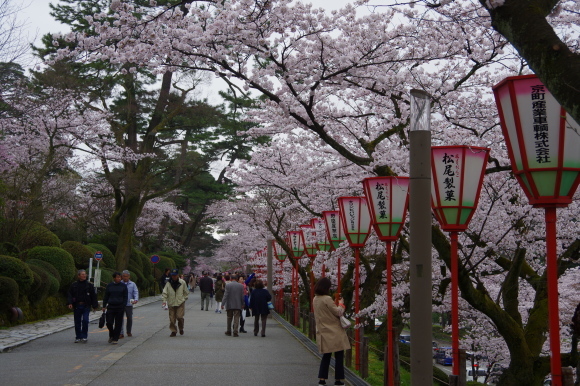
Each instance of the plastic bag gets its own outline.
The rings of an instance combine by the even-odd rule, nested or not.
[[[352,324],[346,317],[342,316],[341,315],[340,320],[341,326],[345,329],[349,328]]]

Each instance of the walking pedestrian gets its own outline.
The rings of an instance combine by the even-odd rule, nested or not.
[[[130,273],[128,270],[124,270],[121,275],[122,279],[122,283],[127,286],[128,294],[128,301],[125,307],[124,313],[126,317],[127,336],[130,337],[132,336],[132,328],[133,306],[138,302],[139,298],[139,292],[136,283],[130,280]],[[121,328],[121,332],[119,338],[122,339],[124,338],[124,327],[122,322]]]
[[[319,381],[318,384],[325,385],[328,377],[329,367],[332,354],[334,352],[335,360],[335,385],[344,385],[344,350],[350,349],[350,343],[345,331],[342,327],[339,318],[344,314],[344,304],[341,297],[337,306],[330,296],[331,280],[326,277],[322,277],[316,284],[314,289],[315,295],[313,302],[314,313],[316,326],[316,340],[319,351],[323,355],[321,361],[318,374]]]
[[[238,330],[241,311],[244,306],[244,298],[243,285],[237,281],[237,278],[234,274],[230,283],[226,285],[223,300],[224,307],[226,308],[227,318],[227,328],[225,334],[232,337],[232,331],[234,337],[238,337]],[[233,322],[233,331],[232,328],[232,320]]]
[[[170,276],[169,274],[171,270],[169,269],[171,268],[166,268],[163,274],[159,280],[160,293],[162,293],[164,289],[166,283],[170,280]]]
[[[271,295],[267,289],[265,289],[264,283],[261,279],[257,279],[255,283],[255,288],[252,292],[250,299],[250,307],[254,316],[254,336],[257,336],[259,329],[259,321],[261,317],[261,336],[265,337],[266,324],[267,318],[270,313],[268,306],[268,302],[270,302],[272,298]]]
[[[210,299],[211,296],[213,296],[213,281],[208,275],[208,271],[203,271],[203,277],[200,279],[199,286],[201,293],[201,310],[204,310],[204,300],[205,302],[205,310],[208,311]]]
[[[189,283],[189,289],[191,293],[194,293],[194,290],[196,286],[196,277],[194,273],[192,272],[191,271],[189,278],[188,285]]]
[[[223,297],[225,290],[225,283],[223,280],[221,275],[218,275],[216,279],[214,290],[215,294],[216,307],[215,312],[218,313],[222,313],[221,309],[223,298]]]
[[[170,330],[171,332],[170,337],[174,337],[177,335],[176,320],[180,335],[184,335],[184,320],[185,302],[188,298],[188,293],[187,286],[184,280],[179,278],[178,270],[173,268],[170,272],[170,280],[165,287],[162,294],[163,306],[167,306],[169,311]]]
[[[244,305],[241,311],[240,320],[240,333],[247,333],[244,327],[245,325],[245,321],[247,317],[251,316],[250,314],[249,293],[244,274],[239,274],[238,278],[238,282],[243,285],[244,299]]]
[[[77,280],[71,284],[67,293],[67,304],[69,309],[73,309],[75,332],[75,343],[86,343],[88,338],[88,331],[89,317],[91,306],[95,311],[98,307],[98,302],[95,289],[92,283],[87,280],[87,274],[85,270],[82,269],[77,272]]]
[[[121,331],[123,318],[125,307],[128,301],[128,291],[127,286],[121,283],[122,278],[120,272],[113,272],[113,282],[109,283],[106,288],[103,300],[103,310],[106,311],[106,325],[109,331],[109,338],[108,343],[117,344]]]

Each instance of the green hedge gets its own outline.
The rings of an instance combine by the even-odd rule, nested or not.
[[[90,238],[89,243],[94,244],[104,245],[113,255],[116,253],[116,248],[119,236],[115,232],[110,232],[104,234],[94,235]]]
[[[103,254],[103,258],[100,263],[100,267],[105,267],[111,269],[116,269],[116,262],[114,253],[106,246],[102,244],[91,243],[86,245],[93,254],[99,251]]]
[[[73,257],[66,251],[61,248],[39,246],[41,247],[35,247],[28,251],[28,259],[36,259],[45,261],[53,265],[58,271],[61,277],[60,286],[60,290],[64,292],[68,289],[70,285],[76,278],[76,271]]]
[[[10,242],[4,242],[0,244],[0,255],[4,255],[8,256],[17,257],[19,256],[20,252],[19,248],[14,244]]]
[[[129,260],[129,264],[130,266],[132,261],[133,265],[133,266],[137,267],[141,273],[143,270],[143,264],[142,255],[144,255],[142,252],[134,248],[132,248],[131,255]]]
[[[84,245],[79,242],[73,241],[67,241],[62,244],[61,248],[65,250],[70,253],[73,257],[76,269],[87,269],[89,265],[89,261],[94,257],[94,252],[90,249]]]
[[[60,273],[58,271],[53,265],[46,261],[41,260],[37,259],[29,259],[25,261],[29,265],[35,265],[40,267],[51,275],[60,283],[61,279]]]
[[[61,243],[59,238],[52,232],[37,222],[29,221],[21,225],[23,225],[16,235],[16,243],[19,249],[23,251],[39,246],[56,247],[60,247]]]
[[[159,255],[160,259],[159,263],[156,264],[155,269],[155,279],[158,280],[163,274],[165,269],[167,268],[171,269],[176,268],[176,264],[174,260],[170,258],[165,256]]]
[[[49,277],[49,282],[50,286],[49,287],[48,294],[49,296],[53,296],[57,295],[60,287],[60,281],[52,275],[48,275]]]
[[[28,297],[31,303],[35,304],[43,300],[47,297],[49,293],[51,288],[51,284],[49,276],[52,276],[40,267],[35,265],[28,265],[34,274],[34,282],[32,288]]]
[[[10,308],[18,305],[19,291],[18,285],[16,281],[10,277],[0,276],[0,310],[2,313],[7,312]]]
[[[27,295],[30,293],[34,280],[33,272],[28,266],[28,265],[19,259],[11,256],[6,256],[0,255],[0,276],[4,276],[12,278],[17,282],[20,294]]]

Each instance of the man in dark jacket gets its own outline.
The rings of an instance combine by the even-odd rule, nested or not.
[[[109,343],[117,344],[121,332],[125,306],[128,301],[128,293],[127,286],[121,283],[122,276],[118,271],[113,274],[113,282],[109,283],[106,288],[103,300],[103,310],[106,310],[106,325],[109,331]]]
[[[94,310],[98,308],[98,302],[95,289],[92,283],[87,280],[87,274],[85,270],[79,270],[77,276],[77,281],[72,283],[67,293],[67,304],[70,309],[74,309],[75,337],[75,343],[87,343],[88,331],[89,317],[91,306]]]
[[[208,311],[210,298],[213,294],[213,281],[208,275],[207,271],[203,273],[203,277],[200,279],[199,286],[201,294],[201,310],[204,310],[204,299],[205,301],[205,310]]]

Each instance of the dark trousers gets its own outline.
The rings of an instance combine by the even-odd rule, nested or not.
[[[132,322],[133,310],[133,306],[125,306],[124,313],[126,316],[126,330],[127,334],[132,332]],[[122,324],[121,330],[121,334],[124,334],[124,328]],[[121,323],[124,324],[124,322]]]
[[[338,351],[334,353],[335,357],[335,379],[339,380],[345,378],[344,371],[344,351]],[[323,354],[319,369],[318,378],[323,379],[328,379],[329,368],[332,352]]]
[[[266,323],[267,321],[268,314],[264,314],[260,315],[261,314],[258,314],[254,315],[254,335],[257,335],[259,331],[259,321],[261,317],[261,336],[265,336]]]
[[[109,337],[114,341],[118,341],[120,333],[122,328],[122,324],[124,312],[124,308],[115,309],[107,308],[106,313],[106,325],[109,331]]]
[[[232,320],[233,322],[233,334],[237,335],[238,334],[238,330],[241,314],[241,310],[239,309],[229,309],[225,312],[227,312],[227,325],[226,332],[228,333],[232,333]]]
[[[79,305],[75,306],[74,311],[74,317],[75,331],[76,339],[87,339],[88,335],[89,316],[90,312],[90,307],[87,303],[83,305]]]

